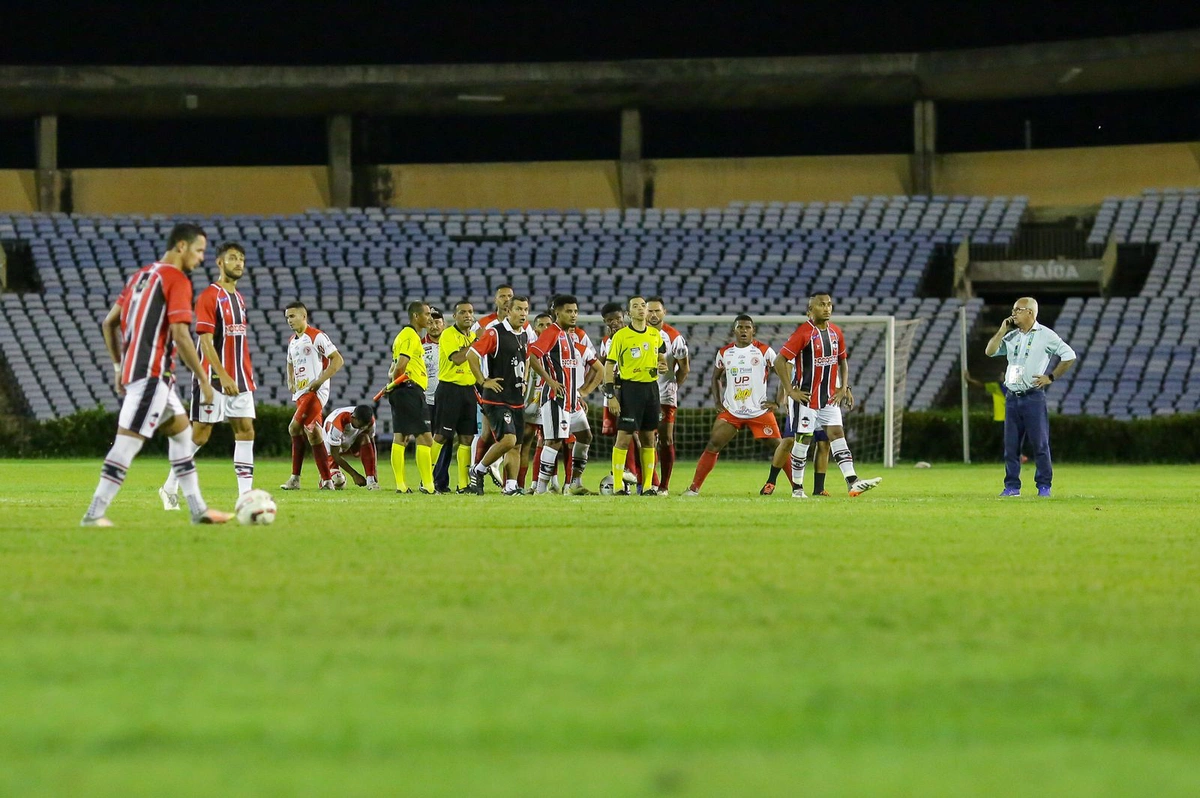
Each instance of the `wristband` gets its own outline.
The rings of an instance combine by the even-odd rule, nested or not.
[[[606,398],[610,399],[615,397],[615,383],[606,383],[603,387],[603,393]]]
[[[1046,375],[1052,383],[1055,379],[1056,379],[1054,374],[1051,373]]]

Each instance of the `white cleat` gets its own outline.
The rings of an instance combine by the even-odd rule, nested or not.
[[[234,518],[233,514],[209,508],[203,513],[192,518],[192,523],[196,525],[225,524]]]
[[[696,490],[689,488],[682,495],[685,497],[690,497],[699,496],[700,492]]]
[[[849,491],[849,497],[856,497],[878,486],[882,482],[882,477],[867,479],[860,479],[850,486]]]
[[[291,475],[285,483],[280,486],[280,490],[301,490],[300,482],[300,478],[295,475]]]
[[[318,490],[320,491],[327,490],[331,491],[336,489],[334,483],[332,479],[328,480],[319,480]]]
[[[368,478],[367,483],[365,487],[368,490],[372,490],[376,491],[380,490],[380,486],[378,482],[372,478]]]
[[[625,470],[622,477],[623,481],[626,485],[636,486],[640,479],[631,471]]]
[[[158,493],[163,505],[164,511],[177,511],[181,510],[178,495],[167,492],[165,488],[160,487]]]
[[[491,478],[496,487],[503,488],[505,482],[502,470],[502,466],[503,458],[491,464],[488,468]]]
[[[556,493],[561,493],[561,488],[557,474],[551,478],[548,484],[548,491]]]
[[[106,517],[93,518],[86,516],[81,520],[80,527],[102,527],[109,528],[115,526],[113,522]]]
[[[807,499],[808,497],[804,490],[801,488],[797,488],[792,491],[792,498],[797,499]]]
[[[668,497],[670,492],[666,489],[659,489],[658,491],[658,495],[664,497]]]

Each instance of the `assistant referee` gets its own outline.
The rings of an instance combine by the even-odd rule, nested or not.
[[[440,455],[443,447],[457,437],[457,456],[458,490],[463,493],[469,485],[469,470],[472,459],[472,439],[478,432],[478,406],[474,376],[467,361],[467,351],[477,338],[472,329],[474,322],[472,303],[464,299],[454,305],[454,324],[443,331],[439,343],[439,381],[434,401],[433,442],[433,456],[436,462]]]
[[[420,331],[428,328],[432,320],[428,304],[416,301],[409,304],[407,310],[409,322],[394,339],[387,395],[392,411],[394,437],[391,452],[391,463],[398,493],[409,493],[404,473],[406,444],[409,436],[416,437],[416,458],[421,483],[420,492],[434,494],[432,448],[432,437],[425,419],[425,392],[428,382],[424,358],[424,351]]]
[[[666,370],[665,346],[660,330],[647,324],[647,302],[643,296],[633,296],[627,301],[630,323],[612,336],[605,365],[604,392],[608,409],[618,419],[616,440],[612,454],[613,474],[622,474],[632,436],[636,433],[639,442],[643,484],[642,495],[658,495],[653,485],[658,429],[661,414],[660,397],[657,380],[660,373]],[[618,370],[621,376],[620,387],[614,381]]]

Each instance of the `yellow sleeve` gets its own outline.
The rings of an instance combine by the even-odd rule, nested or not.
[[[610,340],[610,344],[608,354],[606,360],[619,364],[620,358],[619,354],[624,336],[624,328],[616,332]]]
[[[396,361],[401,355],[405,354],[403,351],[403,339],[405,330],[402,330],[396,337],[394,340],[392,349],[393,361]]]

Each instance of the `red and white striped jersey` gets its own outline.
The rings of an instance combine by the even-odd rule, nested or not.
[[[293,401],[297,400],[328,365],[330,357],[337,349],[327,335],[310,324],[302,334],[293,335],[288,344],[288,358],[293,370],[294,386]],[[326,380],[316,391],[322,406],[327,404],[331,385]]]
[[[678,384],[676,380],[676,366],[677,362],[688,358],[688,349],[685,337],[675,328],[663,322],[660,329],[661,336],[666,347],[665,354],[667,366],[667,370],[658,376],[661,404],[674,407],[678,405]]]
[[[715,369],[725,372],[725,383],[723,402],[727,411],[737,418],[754,419],[769,411],[763,406],[767,399],[767,383],[776,358],[776,352],[765,343],[754,341],[749,346],[739,347],[732,343],[723,347],[718,351],[715,362]]]
[[[349,448],[365,433],[371,433],[374,428],[374,423],[362,429],[355,427],[351,422],[354,406],[347,406],[335,410],[326,420],[324,426],[326,445],[331,451],[338,448]]]
[[[821,409],[830,404],[837,387],[839,361],[848,359],[848,351],[842,330],[834,323],[827,323],[826,329],[821,329],[809,320],[796,329],[780,352],[783,357],[795,362],[794,384],[803,391],[810,392],[808,406],[814,409]]]
[[[209,334],[213,335],[213,345],[220,358],[222,366],[237,384],[239,392],[252,392],[256,389],[251,361],[246,308],[242,295],[236,290],[231,293],[215,282],[202,291],[196,303],[196,329],[198,350],[200,334]],[[201,351],[201,361],[204,367],[211,370],[211,366]]]
[[[579,343],[574,331],[568,332],[553,322],[528,349],[530,357],[539,357],[543,366],[552,377],[563,385],[566,395],[551,397],[552,390],[548,384],[541,384],[539,403],[543,404],[552,399],[561,402],[566,411],[573,412],[583,409],[579,396],[579,390],[583,383],[588,369],[597,358],[594,350]]]
[[[192,309],[193,287],[189,278],[178,268],[167,263],[155,262],[140,269],[132,275],[117,299],[117,303],[121,308],[122,354],[122,383],[126,385],[141,379],[161,377],[172,372],[176,347],[170,333],[170,325],[176,323],[191,324],[193,316]]]

